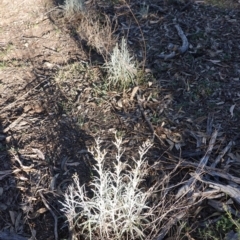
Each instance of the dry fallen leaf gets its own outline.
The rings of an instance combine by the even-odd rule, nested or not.
[[[118,107],[121,108],[123,107],[122,100],[120,99],[117,103]]]
[[[39,159],[44,160],[45,160],[45,157],[43,153],[41,153],[43,152],[38,149],[36,149],[32,148],[33,152],[37,154],[39,158]]]
[[[131,94],[130,100],[132,101],[134,98],[139,88],[137,85],[136,88],[135,86]]]
[[[13,211],[9,211],[10,216],[13,226],[15,223],[16,218],[15,220],[15,218],[16,212]]]
[[[229,111],[230,111],[231,116],[232,118],[234,114],[233,113],[234,109],[236,104],[235,104],[231,106]]]
[[[28,105],[24,106],[24,111],[25,113],[31,110],[32,108],[32,106],[31,105]]]
[[[6,136],[4,134],[0,134],[0,141],[2,141],[6,139]]]
[[[41,113],[45,110],[44,109],[40,104],[35,104],[33,107],[33,108],[36,114],[37,113]]]

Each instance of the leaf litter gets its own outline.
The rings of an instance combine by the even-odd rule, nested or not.
[[[145,184],[150,186],[176,169],[175,173],[170,180],[170,185],[174,185],[166,198],[171,202],[175,195],[185,206],[184,211],[180,209],[174,213],[175,220],[171,219],[172,213],[168,214],[159,231],[158,239],[162,239],[166,236],[178,239],[180,233],[172,231],[179,221],[193,222],[191,232],[182,235],[202,239],[198,232],[194,230],[208,222],[207,217],[223,211],[226,206],[234,216],[239,210],[239,141],[240,61],[240,20],[239,7],[232,9],[223,8],[191,1],[187,4],[182,1],[156,1],[146,2],[147,7],[143,13],[142,4],[137,0],[131,2],[131,11],[126,5],[116,4],[112,6],[96,1],[99,9],[111,19],[117,19],[115,33],[119,37],[127,37],[129,47],[138,61],[144,65],[146,75],[144,81],[124,91],[111,90],[104,84],[105,76],[101,66],[102,59],[94,46],[89,46],[83,41],[79,45],[78,19],[69,21],[52,10],[42,22],[26,16],[25,24],[28,19],[39,24],[37,28],[30,24],[28,29],[19,23],[19,27],[26,31],[25,37],[21,36],[13,24],[3,25],[3,31],[10,31],[13,37],[2,37],[5,63],[1,69],[0,111],[1,127],[0,149],[1,209],[4,221],[0,221],[1,234],[8,230],[22,236],[40,239],[60,239],[68,236],[63,220],[56,220],[61,214],[60,205],[56,199],[61,200],[73,174],[78,173],[81,182],[89,183],[91,170],[94,160],[88,150],[93,144],[93,139],[102,136],[105,149],[114,155],[112,140],[116,131],[123,136],[126,151],[124,157],[133,156],[139,145],[147,139],[154,139],[153,149],[148,153],[149,164],[153,165],[153,173],[150,172]],[[106,160],[111,168],[111,157],[106,155]],[[234,230],[225,235],[235,235]],[[10,42],[12,47],[7,51]],[[201,206],[197,212],[197,206]]]

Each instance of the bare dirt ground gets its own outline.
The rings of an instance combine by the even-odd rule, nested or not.
[[[0,211],[0,230],[15,233],[15,240],[20,236],[33,239],[67,239],[69,235],[59,200],[63,200],[63,192],[69,184],[74,173],[78,173],[81,183],[87,183],[90,178],[93,160],[87,149],[93,146],[95,138],[100,137],[104,140],[103,144],[110,154],[115,152],[112,142],[115,130],[123,136],[126,157],[135,155],[140,144],[154,135],[154,146],[148,154],[149,164],[154,165],[154,173],[149,173],[147,180],[148,187],[173,169],[179,165],[169,185],[189,180],[204,156],[209,155],[209,159],[203,168],[202,178],[196,188],[202,193],[217,188],[222,195],[216,193],[185,213],[181,220],[187,223],[181,234],[176,230],[179,224],[175,222],[166,236],[173,239],[214,239],[200,234],[196,229],[205,229],[208,223],[214,224],[224,215],[223,204],[229,208],[233,218],[239,222],[240,193],[239,189],[240,179],[239,169],[240,165],[240,14],[239,3],[233,0],[231,8],[195,3],[188,4],[176,1],[150,1],[147,13],[138,1],[131,1],[131,11],[124,3],[115,5],[92,3],[95,9],[115,20],[115,34],[119,39],[123,36],[127,37],[130,49],[141,63],[145,61],[143,81],[139,85],[140,102],[133,94],[133,87],[125,92],[106,89],[106,75],[101,67],[105,58],[92,47],[79,29],[82,15],[65,17],[62,9],[46,0],[10,1],[2,0],[0,4]],[[181,42],[175,27],[176,22],[180,25],[190,44],[186,53],[167,60],[161,58],[162,52],[167,52],[170,43],[179,46]],[[223,238],[231,231],[237,231],[233,225],[226,230],[218,230]],[[218,133],[214,142],[209,143],[217,128]],[[172,190],[172,196],[178,192],[179,186]],[[207,150],[212,143],[212,148],[207,155]],[[174,212],[176,218],[180,213]],[[169,222],[167,218],[163,226]]]

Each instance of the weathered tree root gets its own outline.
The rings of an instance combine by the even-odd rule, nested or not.
[[[177,29],[179,37],[182,39],[182,46],[173,51],[169,54],[161,54],[157,56],[165,60],[171,59],[175,57],[177,55],[185,53],[188,50],[189,44],[188,40],[180,26],[177,23],[175,26],[176,30]]]

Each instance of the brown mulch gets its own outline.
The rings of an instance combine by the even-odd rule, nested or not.
[[[139,85],[138,93],[133,97],[134,87],[123,92],[109,90],[104,83],[106,74],[101,67],[104,59],[77,31],[81,18],[65,18],[62,9],[46,1],[25,1],[14,10],[14,4],[7,1],[0,3],[0,152],[0,231],[9,231],[25,237],[34,237],[38,239],[54,239],[55,216],[58,220],[57,230],[59,239],[66,239],[69,235],[59,200],[63,200],[63,192],[70,183],[73,174],[78,173],[81,183],[88,183],[94,160],[87,150],[93,146],[95,137],[103,138],[103,147],[108,150],[107,160],[111,161],[114,150],[112,142],[115,130],[123,136],[126,160],[136,154],[139,145],[147,139],[154,139],[154,146],[148,154],[149,164],[155,165],[155,172],[147,179],[149,184],[162,179],[155,174],[168,173],[179,163],[178,174],[172,178],[171,184],[190,179],[190,173],[195,172],[201,159],[204,157],[215,129],[218,131],[211,154],[204,170],[205,174],[202,180],[205,188],[209,190],[210,183],[239,189],[240,141],[240,107],[240,7],[237,3],[230,9],[199,3],[187,3],[183,1],[145,1],[149,11],[144,11],[144,6],[138,1],[131,1],[131,12],[125,4],[109,6],[96,1],[92,7],[107,15],[112,19],[117,18],[116,36],[127,38],[129,47],[140,63],[144,64],[144,82]],[[222,212],[218,204],[223,203],[235,211],[239,211],[239,197],[229,196],[223,191],[226,195],[215,198],[216,203],[206,199],[197,210],[191,209],[184,219],[192,228],[205,227],[209,216]],[[160,59],[160,54],[169,52],[169,43],[177,47],[182,44],[175,27],[176,23],[180,25],[189,42],[189,47],[186,53],[168,60]],[[201,239],[197,232],[190,233],[190,237]],[[175,187],[174,194],[178,192],[179,187]],[[217,218],[211,217],[212,222]],[[239,218],[237,214],[232,215]]]

